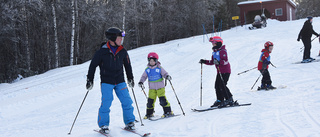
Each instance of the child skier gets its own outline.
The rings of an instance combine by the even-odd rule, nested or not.
[[[215,36],[210,38],[209,42],[211,42],[213,47],[213,51],[211,60],[207,60],[201,59],[199,63],[209,65],[215,65],[217,69],[216,81],[215,82],[215,87],[217,99],[211,107],[226,107],[227,105],[231,106],[236,105],[239,103],[233,101],[233,96],[227,86],[227,82],[228,82],[231,71],[230,65],[228,61],[227,52],[226,48],[225,50],[225,45],[221,45],[223,44],[223,42],[222,38],[218,36]]]
[[[171,110],[170,104],[166,98],[165,93],[165,86],[163,77],[164,78],[168,79],[166,80],[170,80],[172,79],[170,75],[168,75],[168,74],[162,66],[161,68],[161,63],[158,61],[159,57],[157,53],[153,52],[152,52],[148,54],[148,62],[147,67],[142,75],[140,80],[138,84],[142,88],[144,87],[142,82],[145,82],[147,78],[148,79],[149,89],[148,97],[146,114],[144,118],[144,119],[148,119],[153,116],[154,108],[154,104],[158,95],[160,104],[163,108],[164,113],[161,117],[168,117],[174,115],[172,111]]]
[[[261,73],[263,76],[262,80],[261,81],[261,87],[258,87],[258,90],[263,89],[267,90],[270,89],[274,89],[276,88],[271,85],[272,83],[271,78],[268,70],[268,66],[271,62],[270,61],[270,53],[272,52],[273,48],[273,43],[269,41],[267,41],[264,45],[265,48],[260,52],[262,52],[258,63],[258,69]]]

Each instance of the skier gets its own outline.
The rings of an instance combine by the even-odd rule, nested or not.
[[[271,85],[272,83],[269,71],[268,70],[268,66],[271,62],[270,61],[270,53],[272,52],[273,48],[273,43],[269,41],[267,41],[264,45],[265,48],[260,52],[262,52],[258,63],[258,69],[261,73],[263,76],[261,82],[261,87],[258,87],[258,90],[262,89],[266,89],[266,90],[270,89],[274,89],[276,88]]]
[[[312,24],[313,18],[312,16],[308,16],[307,19],[304,24],[302,28],[299,33],[297,41],[300,41],[301,38],[304,45],[304,48],[303,59],[302,63],[310,62],[316,59],[310,57],[311,44],[311,40],[312,34],[317,35],[315,36],[319,37],[319,34],[314,31],[313,28]]]
[[[158,61],[159,57],[157,53],[154,52],[150,52],[147,57],[148,61],[147,67],[143,73],[138,84],[141,88],[144,88],[143,84],[148,78],[149,89],[146,114],[144,118],[144,119],[148,119],[153,116],[154,110],[154,105],[157,97],[159,97],[159,100],[160,104],[163,108],[164,113],[161,117],[168,117],[174,115],[172,111],[171,110],[170,104],[166,98],[165,93],[165,89],[164,78],[167,80],[172,80],[171,76],[167,73],[163,67],[161,67],[161,63]]]
[[[93,86],[93,82],[95,71],[98,65],[100,69],[101,87],[102,98],[101,96],[101,105],[99,109],[98,120],[98,124],[100,128],[100,132],[105,133],[109,133],[109,128],[110,118],[109,114],[111,105],[113,100],[113,90],[114,90],[121,103],[123,112],[123,118],[125,125],[125,129],[130,130],[135,130],[135,124],[134,126],[135,117],[133,114],[134,109],[132,105],[133,102],[131,98],[126,84],[124,78],[123,66],[124,66],[128,80],[128,86],[134,88],[134,82],[133,78],[132,69],[129,57],[127,52],[121,44],[122,39],[125,35],[124,31],[122,31],[118,28],[114,27],[110,27],[105,33],[106,37],[109,41],[102,43],[102,47],[96,52],[90,64],[87,76],[87,80],[86,89],[91,90]]]
[[[233,101],[233,96],[227,86],[227,83],[229,79],[231,71],[230,64],[228,61],[227,52],[226,48],[225,50],[225,45],[221,45],[223,44],[223,42],[222,38],[218,36],[215,36],[210,38],[209,42],[211,42],[213,46],[213,51],[211,60],[207,60],[201,59],[199,63],[209,65],[215,65],[217,69],[216,81],[215,82],[215,87],[217,99],[211,107],[225,107],[228,105],[232,106],[234,105],[238,105],[236,104],[238,103]]]

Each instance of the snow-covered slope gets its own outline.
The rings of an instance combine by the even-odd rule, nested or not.
[[[143,120],[144,127],[140,123],[136,123],[137,131],[142,132],[151,132],[152,137],[169,137],[194,136],[198,137],[221,136],[245,136],[249,137],[266,136],[320,136],[320,86],[319,82],[320,74],[320,63],[298,64],[292,63],[302,60],[301,48],[303,44],[295,40],[305,20],[300,20],[288,22],[281,22],[273,20],[268,20],[268,27],[263,29],[251,30],[240,27],[225,31],[221,34],[227,49],[232,70],[228,85],[236,100],[242,103],[252,103],[252,106],[222,109],[200,113],[192,112],[191,108],[200,108],[200,78],[201,70],[198,61],[203,58],[210,59],[212,52],[210,44],[205,36],[205,43],[202,36],[198,36],[166,42],[166,43],[147,46],[129,51],[133,67],[133,72],[137,83],[147,64],[147,53],[156,51],[160,56],[159,60],[172,77],[172,83],[186,115],[158,121]],[[83,64],[51,70],[43,74],[23,79],[11,84],[0,84],[0,137],[41,137],[45,136],[52,137],[74,136],[79,137],[102,137],[92,130],[97,128],[97,115],[101,96],[99,84],[100,80],[98,67],[93,88],[88,95],[75,124],[71,135],[67,135],[77,112],[86,93],[85,85],[89,61]],[[270,66],[269,70],[274,86],[287,86],[287,88],[270,91],[251,91],[250,89],[260,74],[256,69],[238,76],[237,73],[256,67],[261,50],[265,41],[273,41],[274,49],[271,55],[271,61],[277,68]],[[203,66],[203,107],[212,105],[215,99],[214,83],[216,71],[214,66]],[[117,137],[136,136],[120,129],[123,125],[120,101],[115,97],[111,109],[111,119],[110,128],[112,136]],[[170,84],[166,88],[166,94],[175,114],[183,114]],[[145,115],[146,99],[140,88],[136,85],[134,89],[141,115]],[[320,46],[317,38],[313,43],[311,56],[317,58]],[[314,29],[320,33],[320,18],[314,18]],[[159,116],[162,114],[162,109],[157,99],[155,110],[155,114]],[[135,104],[133,104],[135,108],[135,116],[138,121],[139,117]],[[261,84],[259,80],[254,89]]]

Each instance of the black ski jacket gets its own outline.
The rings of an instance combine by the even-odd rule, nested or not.
[[[132,69],[129,57],[127,51],[122,45],[118,47],[118,48],[115,53],[115,54],[111,51],[109,42],[106,44],[102,45],[102,47],[95,54],[90,64],[87,77],[89,81],[93,81],[95,72],[98,65],[100,69],[100,73],[101,83],[115,84],[119,84],[120,83],[125,82],[124,77],[123,66],[124,66],[126,73],[128,79],[133,79],[133,76]]]
[[[311,20],[307,20],[307,22],[306,20],[301,30],[300,31],[299,35],[298,36],[298,40],[303,39],[311,39],[312,35],[313,34],[317,36],[318,38],[319,34],[316,33],[313,29],[313,27],[310,21]]]

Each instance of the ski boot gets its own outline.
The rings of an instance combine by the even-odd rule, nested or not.
[[[266,84],[261,84],[261,86],[257,88],[259,89],[257,90],[261,90],[265,89],[266,90],[267,88]]]
[[[164,114],[161,116],[162,118],[167,117],[173,116],[174,115],[172,111],[171,112],[171,107],[170,106],[168,107],[163,107]]]
[[[312,59],[305,59],[300,62],[302,63],[308,63],[312,61]]]
[[[171,112],[167,112],[165,113],[161,116],[162,118],[174,116],[174,114],[171,110]]]
[[[231,97],[225,101],[226,103],[226,105],[233,106],[239,105],[236,100],[235,102],[233,99],[233,97]]]
[[[267,90],[272,89],[270,90],[275,89],[277,88],[271,85],[267,85],[266,88]]]
[[[310,56],[309,60],[313,61],[316,60],[315,58],[311,58]]]
[[[147,113],[144,117],[144,119],[148,119],[152,117],[154,117],[154,115],[152,114],[148,115]]]
[[[127,130],[135,130],[135,126],[134,122],[131,122],[127,124],[126,125],[124,129]]]
[[[110,130],[109,130],[108,126],[105,125],[105,126],[100,127],[99,133],[100,132],[104,134],[109,134]]]
[[[154,117],[153,112],[154,114],[154,109],[148,109],[146,110],[146,114],[144,118],[145,119],[149,119],[150,117]]]
[[[222,108],[227,106],[226,101],[224,100],[222,100],[219,105],[218,108]]]
[[[213,105],[209,106],[212,107],[216,107],[220,105],[221,101],[220,100],[216,100]]]

